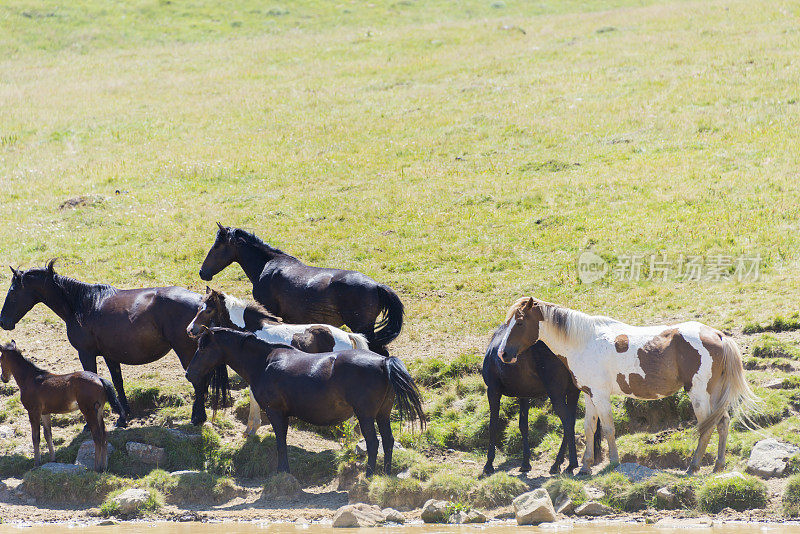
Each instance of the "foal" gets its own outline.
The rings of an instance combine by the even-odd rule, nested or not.
[[[541,340],[563,361],[573,376],[577,386],[587,394],[585,424],[586,442],[591,443],[594,432],[594,422],[599,416],[604,435],[608,442],[611,463],[618,462],[610,397],[615,394],[641,399],[657,399],[671,395],[683,387],[689,395],[698,423],[698,444],[688,468],[689,475],[697,471],[715,426],[719,435],[718,450],[714,472],[724,469],[724,456],[731,415],[754,408],[757,401],[745,378],[739,349],[734,341],[717,330],[698,322],[688,322],[667,326],[635,327],[604,316],[592,316],[529,297],[520,299],[509,309],[498,353],[503,362],[512,363],[523,350]],[[580,473],[590,473],[593,456],[593,447],[586,447]]]
[[[21,402],[28,412],[31,426],[35,465],[40,465],[40,422],[43,427],[50,454],[51,461],[55,461],[50,414],[57,413],[66,413],[77,410],[81,411],[91,432],[95,447],[95,471],[104,471],[107,467],[107,438],[102,412],[107,401],[114,412],[124,417],[124,411],[117,397],[112,383],[91,372],[84,371],[59,375],[53,374],[40,368],[25,358],[13,342],[7,345],[0,345],[0,366],[2,370],[2,382],[8,382],[13,374],[20,391]]]
[[[202,333],[204,327],[215,326],[253,332],[258,338],[270,343],[289,345],[308,353],[317,353],[346,350],[355,348],[368,349],[367,338],[360,334],[349,333],[333,326],[320,324],[303,325],[285,324],[260,305],[246,302],[224,293],[206,287],[206,293],[195,316],[187,328],[188,335],[195,338]],[[261,409],[250,389],[250,408],[246,434],[253,436],[261,425]],[[215,388],[219,387],[215,376],[212,383]]]

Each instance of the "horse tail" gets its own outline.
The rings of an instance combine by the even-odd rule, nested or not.
[[[107,401],[111,407],[112,411],[122,417],[126,416],[125,411],[119,400],[114,387],[110,381],[102,377],[98,377],[101,382],[105,392]],[[101,409],[100,413],[102,413]]]
[[[734,340],[727,336],[722,336],[722,361],[723,371],[721,387],[722,391],[716,404],[713,408],[710,416],[698,424],[698,432],[701,436],[713,428],[729,413],[733,416],[741,414],[747,417],[747,413],[757,409],[759,400],[749,387],[745,377],[740,350]]]
[[[384,359],[389,383],[393,390],[395,395],[395,403],[397,407],[400,418],[411,421],[419,420],[422,429],[424,430],[426,421],[426,417],[423,411],[420,392],[411,376],[402,361],[396,357],[391,356]]]
[[[232,398],[230,392],[230,386],[228,373],[226,365],[219,365],[213,369],[210,383],[211,387],[210,406],[215,413],[218,409],[228,407],[232,402]]]
[[[397,294],[387,286],[379,283],[377,287],[380,310],[379,316],[382,315],[376,322],[373,328],[373,332],[366,335],[370,345],[386,346],[398,336],[402,328],[404,312],[404,306]]]
[[[594,436],[594,455],[595,463],[602,459],[602,429],[599,417],[597,420],[597,424]]]
[[[369,350],[369,344],[367,339],[364,335],[360,334],[352,333],[348,334],[354,349],[362,349]]]

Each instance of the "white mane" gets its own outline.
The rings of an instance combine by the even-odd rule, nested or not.
[[[544,322],[552,327],[550,331],[564,343],[583,343],[596,336],[598,327],[620,322],[607,316],[594,316],[579,311],[539,301],[540,307],[543,313]]]
[[[223,293],[225,305],[231,320],[238,328],[245,328],[244,313],[248,305],[246,302],[231,295]]]

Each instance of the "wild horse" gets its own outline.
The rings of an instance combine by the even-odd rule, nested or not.
[[[571,474],[578,465],[575,441],[575,430],[576,412],[580,390],[576,387],[566,366],[542,342],[538,342],[520,353],[514,364],[503,363],[498,357],[498,348],[502,340],[503,328],[503,324],[496,330],[488,346],[483,363],[482,375],[487,388],[487,393],[490,410],[489,443],[484,474],[494,473],[495,449],[499,434],[499,416],[501,396],[517,397],[520,405],[519,426],[522,439],[523,456],[521,470],[525,472],[531,470],[528,419],[531,398],[549,397],[554,411],[561,421],[563,435],[561,445],[549,472],[554,474],[559,472],[568,448],[570,462],[565,470]],[[596,432],[594,441],[595,457],[599,461],[601,446],[600,433]]]
[[[199,336],[205,327],[214,326],[251,331],[259,338],[270,343],[289,345],[309,353],[318,353],[345,350],[355,348],[368,349],[367,340],[363,335],[349,333],[329,325],[299,325],[283,323],[259,304],[245,302],[232,296],[207,287],[205,295],[195,317],[187,327],[188,334],[193,337]],[[246,433],[253,436],[261,425],[261,410],[250,389],[250,409]]]
[[[418,389],[402,362],[395,357],[384,357],[366,350],[356,349],[318,354],[309,354],[284,345],[268,343],[247,332],[217,327],[205,330],[199,339],[197,352],[187,370],[186,377],[193,383],[197,383],[213,368],[221,364],[229,365],[247,382],[271,422],[277,441],[278,471],[289,471],[286,441],[289,417],[295,417],[315,425],[328,426],[340,424],[355,414],[367,446],[367,476],[375,471],[378,444],[375,428],[377,422],[383,445],[385,474],[390,474],[394,441],[390,421],[392,409],[396,403],[401,419],[425,421]]]
[[[69,341],[77,351],[84,370],[97,373],[97,356],[104,358],[126,414],[130,413],[124,390],[120,364],[135,365],[147,364],[160,359],[173,348],[185,370],[196,350],[197,342],[186,333],[186,326],[194,316],[201,301],[201,295],[179,287],[168,287],[122,290],[106,285],[85,283],[55,273],[53,265],[54,261],[50,261],[45,268],[33,268],[23,272],[12,268],[13,278],[0,315],[0,327],[11,331],[24,315],[37,303],[44,303],[65,322]],[[208,383],[197,385],[192,415],[193,424],[202,424],[206,419],[204,404]],[[120,415],[117,426],[126,426],[126,415]],[[222,368],[217,373],[223,373],[226,369]]]
[[[346,324],[352,331],[366,335],[371,350],[387,355],[385,346],[398,336],[402,328],[404,308],[397,294],[388,287],[361,273],[347,270],[315,267],[306,265],[296,258],[267,244],[253,234],[240,229],[225,227],[218,223],[216,238],[199,271],[200,278],[207,281],[233,262],[238,262],[253,285],[252,293],[255,300],[288,323],[302,324],[311,323],[322,323],[340,327]]]
[[[757,400],[745,378],[739,349],[732,339],[717,330],[698,322],[688,322],[667,326],[636,327],[602,316],[594,316],[525,296],[518,300],[508,311],[498,352],[504,362],[511,363],[517,360],[519,354],[541,339],[566,365],[579,388],[587,393],[585,422],[586,442],[591,442],[594,432],[594,420],[599,417],[609,448],[610,461],[618,462],[610,397],[614,394],[647,400],[668,397],[682,387],[688,392],[698,423],[698,444],[688,468],[689,474],[696,473],[715,426],[719,435],[718,451],[714,471],[724,469],[724,457],[731,414],[753,408]],[[593,456],[592,448],[586,447],[581,473],[590,473]]]
[[[103,413],[106,402],[110,404],[113,411],[124,417],[124,412],[111,383],[95,374],[84,371],[57,375],[40,368],[25,358],[13,341],[7,345],[0,345],[0,356],[1,380],[6,383],[13,376],[20,390],[21,402],[28,412],[31,427],[35,466],[40,464],[40,423],[44,429],[44,433],[49,449],[51,461],[55,461],[50,415],[80,410],[83,415],[90,430],[95,446],[94,469],[101,472],[107,468],[107,437],[103,417]]]

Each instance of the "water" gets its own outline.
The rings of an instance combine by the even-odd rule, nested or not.
[[[49,534],[319,534],[323,533],[404,534],[517,534],[527,532],[538,532],[544,534],[686,534],[699,531],[705,534],[800,534],[800,524],[740,524],[716,526],[712,527],[699,525],[695,528],[662,526],[628,523],[599,523],[571,525],[567,524],[551,525],[542,528],[531,526],[520,527],[511,522],[482,525],[425,525],[421,524],[363,529],[333,529],[330,525],[283,523],[252,523],[236,522],[214,523],[180,523],[168,522],[119,524],[112,526],[56,525],[21,527],[0,524],[0,534],[24,534],[45,531]]]

